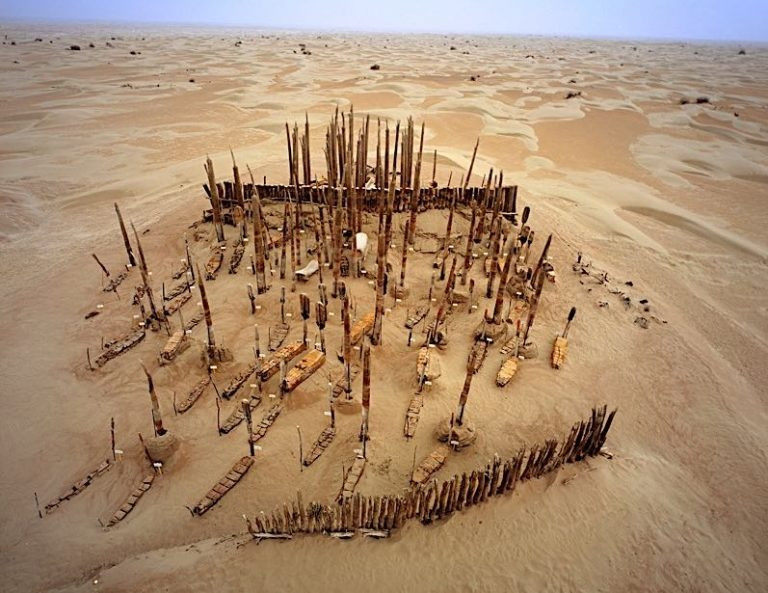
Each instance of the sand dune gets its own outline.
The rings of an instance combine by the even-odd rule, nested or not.
[[[32,26],[4,25],[0,61],[0,296],[3,314],[0,320],[0,450],[0,588],[9,591],[148,591],[235,590],[508,591],[764,591],[768,586],[767,458],[768,254],[768,49],[719,45],[525,38],[327,34],[224,29]],[[178,423],[170,411],[172,392],[186,393],[199,373],[193,356],[156,372],[162,408],[185,444],[172,466],[125,523],[105,532],[100,525],[143,471],[136,433],[151,431],[145,387],[136,359],[117,359],[106,372],[87,373],[84,346],[120,333],[130,319],[130,306],[102,293],[93,251],[115,270],[124,260],[112,202],[137,224],[156,278],[167,278],[178,265],[186,228],[204,209],[202,164],[208,153],[227,179],[230,146],[259,180],[287,181],[284,123],[310,119],[315,171],[321,171],[325,124],[336,105],[393,125],[409,116],[426,123],[425,152],[438,151],[437,181],[457,184],[480,137],[474,184],[492,167],[520,188],[519,199],[532,207],[537,227],[551,229],[559,278],[537,320],[542,337],[556,334],[571,304],[579,307],[567,369],[554,375],[542,358],[509,391],[491,385],[498,361],[484,368],[472,394],[474,420],[483,428],[478,443],[441,471],[460,472],[563,431],[594,404],[606,402],[621,410],[608,442],[616,457],[565,468],[554,477],[530,483],[512,496],[427,527],[409,525],[387,542],[310,539],[242,545],[243,513],[269,509],[301,490],[328,501],[338,488],[340,467],[324,457],[309,471],[298,473],[294,424],[319,431],[324,378],[315,377],[289,410],[292,420],[274,428],[255,469],[213,512],[193,520],[184,506],[192,504],[245,444],[216,436],[214,399],[206,397]],[[386,329],[387,362],[374,357],[373,463],[359,486],[366,493],[397,492],[406,484],[414,449],[424,455],[432,444],[432,429],[452,408],[464,375],[450,371],[423,414],[414,443],[402,439],[402,417],[410,390],[412,353],[403,339],[401,310]],[[44,502],[104,458],[113,416],[126,459],[90,489],[41,521],[36,515],[33,492]],[[635,302],[645,298],[658,322],[643,330],[615,295],[569,272],[578,251],[622,285]],[[219,334],[226,343],[249,344],[251,328],[240,316],[248,301],[225,290],[229,279],[212,285]],[[351,458],[357,410],[340,416],[343,436],[334,441],[329,459]],[[443,369],[460,368],[466,353],[457,349],[441,353]],[[423,231],[445,228],[445,212],[420,216]],[[90,322],[83,318],[98,303],[110,313]],[[430,278],[418,276],[412,290],[425,292]],[[431,255],[416,253],[414,266],[429,266]],[[266,309],[279,306],[274,290],[263,301]],[[451,331],[470,332],[474,322],[465,319]],[[245,347],[236,353],[239,364],[251,356]],[[154,341],[140,354],[155,357]],[[328,336],[338,343],[338,322]]]

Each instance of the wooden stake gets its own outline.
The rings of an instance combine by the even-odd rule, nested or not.
[[[218,242],[224,242],[225,240],[224,232],[221,214],[221,208],[220,199],[214,173],[213,164],[209,156],[207,159],[204,168],[208,177],[209,188],[211,196],[211,200],[213,212],[213,223],[216,233]]]
[[[299,454],[298,458],[299,460],[300,470],[303,474],[303,446],[302,435],[301,430],[299,425],[296,426],[298,436]]]
[[[140,363],[147,379],[152,409],[152,414],[155,436],[162,436],[167,432],[164,428],[160,411],[159,402],[156,394],[152,377],[144,364]]]
[[[101,262],[95,253],[92,253],[92,256],[100,267],[108,279],[109,278],[111,277],[110,273],[103,263]]]
[[[116,447],[115,428],[115,420],[112,416],[110,425],[111,439],[112,457],[114,462],[116,459],[116,455],[115,451]]]
[[[362,416],[360,434],[360,439],[362,442],[362,454],[364,459],[367,459],[366,454],[366,443],[368,439],[368,423],[370,403],[370,347],[365,346],[363,353],[363,379],[362,402]]]
[[[253,456],[255,455],[255,451],[253,439],[253,428],[251,408],[249,399],[241,399],[242,410],[245,417],[248,435],[248,439],[250,455]]]
[[[256,312],[255,303],[256,298],[254,294],[253,287],[252,283],[248,283],[247,286],[247,291],[249,300],[250,300],[251,312],[252,316]]]
[[[114,207],[117,215],[124,243],[130,266],[134,267],[137,263],[133,253],[126,229],[118,204],[114,202]]]

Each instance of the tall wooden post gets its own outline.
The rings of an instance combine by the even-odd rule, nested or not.
[[[310,316],[310,301],[308,295],[304,293],[299,294],[300,300],[300,311],[303,322],[303,344],[307,345],[308,324],[308,320]]]
[[[351,317],[349,303],[351,296],[344,285],[343,291],[344,295],[342,299],[343,325],[344,330],[343,341],[343,350],[345,369],[345,390],[347,399],[351,399],[351,334]]]
[[[204,279],[200,271],[199,266],[197,266],[197,281],[203,307],[205,317],[207,332],[207,349],[209,360],[213,360],[215,353],[216,346],[210,306],[207,297]]]
[[[139,255],[139,265],[143,283],[149,301],[152,314],[155,319],[160,322],[166,321],[162,309],[158,310],[156,306],[154,300],[153,292],[149,282],[149,274],[139,236],[133,223],[131,222],[132,229],[133,231]]]
[[[502,322],[501,316],[505,293],[511,267],[517,259],[517,243],[515,239],[511,240],[512,245],[508,252],[500,277],[493,314],[493,321],[496,325]]]
[[[496,225],[491,231],[492,236],[491,245],[491,267],[486,290],[486,298],[490,299],[492,296],[494,282],[497,274],[498,266],[498,259],[500,243],[501,228],[500,220],[498,220]]]
[[[465,380],[460,396],[458,408],[456,415],[456,422],[460,427],[463,423],[463,419],[466,405],[474,371],[475,353],[473,352],[467,364]]]
[[[321,351],[325,353],[326,349],[324,331],[327,321],[327,310],[326,306],[321,302],[316,302],[316,324],[319,331],[320,339]]]
[[[213,222],[218,241],[222,243],[225,239],[222,220],[220,198],[218,192],[212,160],[207,156],[206,163],[204,166],[208,179],[210,193],[213,213]]]
[[[164,429],[160,411],[159,402],[156,394],[152,377],[144,364],[140,363],[147,379],[152,409],[152,414],[155,436],[161,436],[168,432]]]
[[[136,266],[136,260],[134,256],[130,242],[124,222],[118,204],[114,202],[114,207],[118,218],[119,224],[130,266]]]
[[[529,309],[529,313],[523,340],[524,345],[527,343],[529,332],[534,322],[545,278],[544,275],[539,275],[536,283],[534,295]]]
[[[410,223],[408,228],[409,232],[407,236],[407,242],[410,246],[414,244],[416,232],[416,224],[419,205],[420,179],[422,160],[424,133],[424,123],[422,123],[418,156],[417,158],[411,200]]]
[[[253,176],[251,172],[251,179],[253,184],[252,207],[252,212],[254,231],[253,241],[254,243],[254,272],[256,276],[257,293],[262,294],[268,290],[266,279],[265,270],[264,227],[264,222],[261,215],[261,207],[259,193],[253,180]]]
[[[253,439],[253,429],[252,414],[250,406],[250,400],[245,398],[241,400],[242,410],[245,416],[248,435],[249,451],[251,456],[255,456],[255,449]]]
[[[362,404],[362,414],[360,434],[359,437],[362,442],[362,450],[363,458],[366,458],[366,443],[368,439],[368,424],[370,404],[370,347],[366,346],[363,352],[363,373]]]

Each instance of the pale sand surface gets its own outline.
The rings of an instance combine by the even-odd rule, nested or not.
[[[366,36],[245,31],[5,25],[0,53],[0,336],[0,571],[2,591],[68,590],[157,591],[257,590],[262,591],[765,591],[768,587],[768,370],[768,239],[768,49],[711,45],[439,36]],[[182,231],[204,209],[202,162],[210,153],[220,177],[230,179],[228,147],[260,177],[286,182],[284,122],[311,117],[314,167],[321,171],[324,127],[335,105],[347,108],[351,100],[360,114],[426,123],[425,150],[438,150],[438,181],[457,183],[480,136],[475,182],[492,166],[516,185],[540,236],[551,231],[559,282],[547,287],[535,334],[545,344],[559,329],[570,305],[579,307],[567,367],[555,374],[542,357],[502,392],[492,384],[499,360],[495,351],[473,384],[468,411],[482,432],[476,446],[450,459],[441,476],[466,470],[562,432],[597,403],[620,408],[607,444],[617,456],[569,466],[508,496],[427,527],[410,523],[390,540],[337,542],[318,537],[240,546],[243,514],[271,509],[301,488],[306,499],[330,500],[338,488],[341,461],[353,456],[358,409],[340,414],[340,437],[311,469],[298,473],[295,424],[312,437],[323,426],[324,378],[313,376],[266,438],[254,469],[213,511],[196,520],[186,511],[246,449],[242,432],[218,438],[210,392],[181,418],[170,412],[172,390],[183,395],[201,373],[192,352],[155,374],[166,422],[184,443],[165,474],[124,522],[107,532],[100,527],[143,472],[136,432],[151,432],[148,398],[137,360],[153,361],[164,337],[152,334],[134,351],[91,374],[84,369],[85,347],[121,333],[132,316],[129,305],[101,292],[93,250],[114,270],[125,260],[112,205],[115,200],[139,227],[155,278],[169,278],[183,252]],[[432,428],[452,411],[463,379],[464,345],[442,353],[444,374],[425,408],[413,443],[402,438],[402,420],[413,385],[413,351],[405,346],[404,310],[396,310],[385,326],[383,351],[373,353],[372,458],[358,489],[364,493],[398,492],[407,482],[414,446],[422,457],[433,447]],[[251,359],[243,271],[236,278],[223,273],[210,287],[217,333],[242,365]],[[598,285],[582,285],[569,267],[579,249],[620,284],[632,279],[631,296],[649,299],[653,314],[669,323],[643,330],[632,323],[636,315]],[[44,503],[105,457],[113,415],[125,461],[42,521],[35,515],[34,490]],[[411,290],[426,293],[430,255],[415,256]],[[445,213],[420,215],[421,230],[443,231]],[[374,300],[361,279],[351,286],[362,308]],[[478,318],[464,317],[450,329],[457,343]],[[275,289],[263,299],[265,319],[274,319]],[[87,322],[82,316],[102,302],[107,313]],[[711,104],[680,106],[680,99],[707,96]],[[330,347],[339,343],[339,321],[330,322]],[[224,385],[238,364],[221,372]],[[208,246],[193,245],[200,258]],[[583,96],[564,100],[571,89]]]

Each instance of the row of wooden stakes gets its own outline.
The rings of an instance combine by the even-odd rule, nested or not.
[[[252,518],[244,515],[248,530],[253,537],[285,537],[297,533],[325,533],[341,537],[350,536],[357,530],[382,530],[387,532],[400,527],[408,520],[416,519],[426,524],[485,501],[491,497],[513,492],[517,484],[555,471],[563,464],[576,462],[600,453],[617,410],[607,413],[607,406],[593,409],[590,419],[575,423],[568,436],[561,441],[554,439],[528,449],[523,449],[510,459],[503,461],[497,456],[485,466],[468,474],[464,473],[441,482],[434,480],[424,485],[415,486],[400,495],[382,496],[364,496],[359,493],[330,505],[311,502],[304,506],[300,492],[296,500],[286,504],[269,514],[263,512]]]

